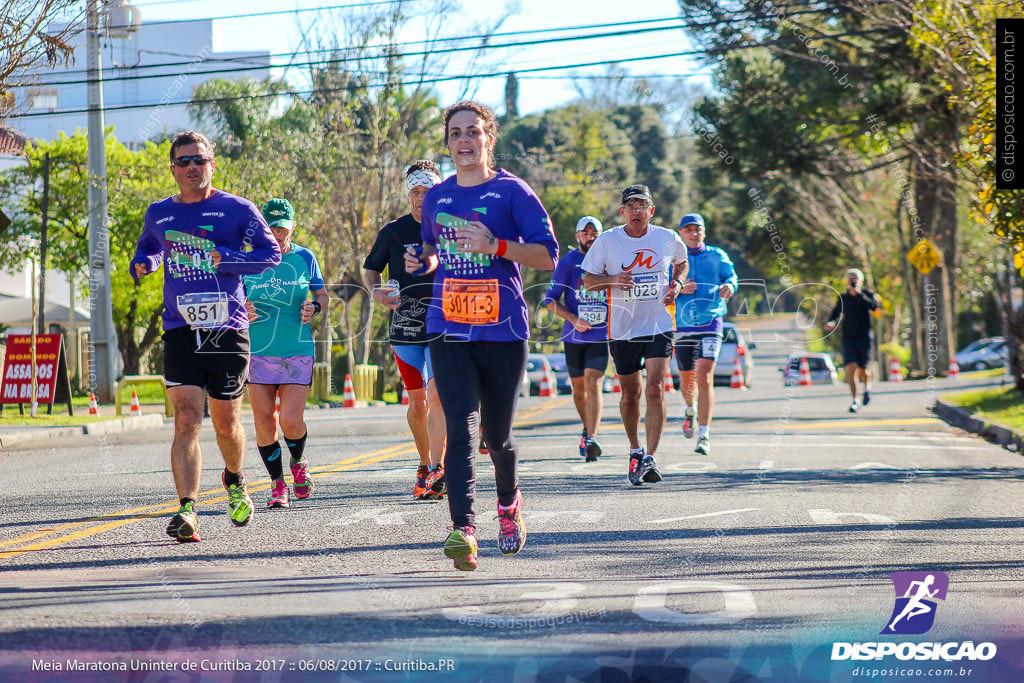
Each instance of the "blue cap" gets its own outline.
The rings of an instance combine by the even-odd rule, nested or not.
[[[681,228],[689,224],[696,224],[703,228],[705,224],[703,217],[698,213],[692,213],[684,216],[681,220],[679,226]]]

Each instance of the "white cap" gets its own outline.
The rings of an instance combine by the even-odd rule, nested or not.
[[[600,220],[592,216],[584,216],[576,223],[576,232],[580,232],[586,229],[589,224],[593,224],[599,235],[603,230],[603,226]]]
[[[846,275],[852,274],[856,275],[858,281],[864,281],[864,276],[863,272],[859,269],[855,268],[851,268],[846,271]]]

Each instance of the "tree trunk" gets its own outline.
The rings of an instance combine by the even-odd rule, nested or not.
[[[1014,310],[1012,298],[1012,293],[1015,277],[1015,272],[1012,267],[1006,266],[1000,269],[1005,271],[1005,279],[998,272],[994,278],[1004,325],[1004,335],[1007,346],[1007,364],[1014,381],[1014,386],[1018,392],[1024,393],[1024,360],[1021,353],[1024,346],[1024,308]]]
[[[956,289],[953,281],[957,256],[956,176],[952,163],[944,165],[950,156],[943,157],[934,149],[915,158],[914,169],[915,198],[919,217],[921,235],[930,239],[942,255],[939,265],[922,277],[921,300],[923,338],[921,343],[926,355],[926,372],[930,375],[943,376],[947,373],[952,353],[955,307],[952,293]]]
[[[906,294],[906,301],[910,303],[908,310],[910,314],[910,338],[911,356],[909,367],[911,371],[925,372],[925,356],[921,343],[921,312],[916,304],[919,296],[917,285],[917,272],[905,257],[900,260],[903,268],[903,281]],[[896,226],[902,253],[907,254],[914,242],[913,238],[908,238],[903,228],[903,216],[906,206],[904,196],[901,192],[896,211]],[[894,315],[893,330],[893,341],[898,343],[897,332],[900,316]]]

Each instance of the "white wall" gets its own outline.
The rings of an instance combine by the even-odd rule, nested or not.
[[[104,79],[136,75],[160,75],[140,80],[105,80],[104,87],[105,126],[115,126],[115,135],[124,142],[145,141],[157,135],[193,128],[194,124],[183,105],[157,107],[162,102],[188,101],[195,86],[214,77],[265,79],[269,74],[269,51],[223,53],[213,52],[212,20],[201,20],[176,24],[142,25],[137,33],[126,39],[102,39],[101,60]],[[39,85],[14,89],[19,113],[40,114],[50,111],[49,105],[56,104],[57,109],[84,109],[87,105],[87,88],[85,83],[68,83],[68,81],[85,81],[86,53],[84,31],[70,41],[75,48],[75,58],[70,66],[44,70],[32,77]],[[18,117],[7,119],[6,124],[31,138],[53,139],[62,131],[69,134],[87,127],[87,113]],[[56,89],[56,98],[43,96],[44,105],[29,109],[25,106],[34,88]],[[248,70],[219,74],[198,74],[194,72],[252,66]],[[241,61],[196,63],[200,56],[208,60],[229,57],[250,57]],[[137,104],[153,104],[145,108],[118,110],[109,108]],[[180,62],[187,64],[139,68]]]

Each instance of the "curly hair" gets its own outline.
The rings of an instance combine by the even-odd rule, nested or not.
[[[421,159],[412,163],[406,168],[404,173],[407,176],[416,171],[421,170],[429,172],[441,177],[442,175],[440,167],[432,160]]]
[[[447,108],[444,115],[444,133],[443,144],[447,147],[450,120],[457,113],[461,111],[471,111],[481,118],[485,135],[496,143],[499,125],[495,113],[489,106],[470,100],[463,100]],[[492,168],[495,163],[493,146],[488,152],[488,163]]]

